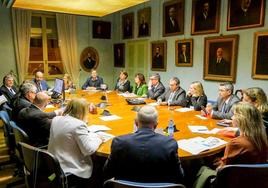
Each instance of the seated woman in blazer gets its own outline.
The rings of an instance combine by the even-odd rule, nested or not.
[[[119,77],[115,86],[115,90],[119,92],[131,92],[130,89],[130,81],[126,78],[128,78],[128,73],[125,71],[121,71]]]
[[[70,179],[77,184],[77,187],[88,187],[92,173],[93,168],[93,164],[90,156],[96,151],[102,142],[102,139],[95,133],[89,131],[87,127],[87,115],[89,112],[90,106],[85,99],[81,98],[75,98],[70,101],[63,113],[63,116],[58,116],[53,119],[51,125],[50,131],[50,135],[48,147],[48,151],[54,155],[59,161],[62,169],[64,173],[72,173],[68,177],[68,181],[70,177]]]
[[[146,84],[145,78],[143,74],[139,73],[138,72],[135,76],[135,85],[133,89],[133,93],[137,95],[138,96],[144,97],[147,96],[148,88],[148,86]]]
[[[207,97],[204,92],[203,87],[201,83],[202,82],[196,81],[191,83],[189,90],[187,93],[186,99],[187,103],[186,102],[186,107],[192,107],[197,111],[201,110],[202,105],[204,107],[205,107],[207,103]]]

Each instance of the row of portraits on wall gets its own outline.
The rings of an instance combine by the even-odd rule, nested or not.
[[[204,41],[204,54],[203,77],[205,80],[224,81],[236,82],[236,71],[237,63],[238,45],[239,35],[224,35],[226,36],[206,37]],[[268,32],[256,32],[254,35],[253,57],[252,72],[252,79],[268,79]],[[175,65],[178,67],[193,67],[193,39],[186,39],[182,40],[175,40]],[[166,71],[167,63],[167,41],[164,40],[160,41],[151,41],[151,50],[150,65],[152,71]],[[114,67],[125,67],[125,43],[118,43],[114,45]]]
[[[238,1],[229,0],[228,3],[227,30],[232,30],[259,27],[264,25],[265,5],[265,0],[236,0]],[[193,35],[215,33],[219,33],[220,23],[221,0],[192,0],[192,15],[191,34]],[[163,36],[170,36],[184,34],[184,14],[185,0],[172,0],[164,3],[163,6]],[[149,37],[151,34],[151,7],[146,7],[138,10],[137,17],[138,37]],[[111,23],[103,21],[93,21],[93,38],[98,38],[111,39]],[[122,27],[123,39],[130,39],[134,37],[134,13],[133,12],[122,15]]]

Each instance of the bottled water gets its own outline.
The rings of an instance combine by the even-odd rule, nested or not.
[[[174,121],[171,119],[170,118],[168,125],[168,130],[167,131],[169,136],[172,137],[173,137],[174,131]]]

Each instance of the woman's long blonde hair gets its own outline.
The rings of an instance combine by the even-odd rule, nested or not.
[[[194,85],[198,94],[198,96],[204,96],[205,95],[203,87],[201,82],[197,81],[195,81],[190,84],[193,85]]]
[[[89,113],[89,104],[85,99],[81,98],[75,98],[70,101],[66,107],[63,113],[63,115],[69,115],[76,118],[81,120],[86,121],[87,114]]]
[[[234,119],[237,123],[238,128],[239,127],[241,132],[256,146],[259,151],[266,151],[268,147],[267,137],[266,135],[265,128],[263,124],[262,116],[258,109],[254,106],[248,103],[245,103],[241,102],[234,105],[233,109],[234,113]]]
[[[250,88],[249,88],[243,91],[243,95],[244,94],[249,97],[251,101],[255,103],[255,105],[261,113],[263,113],[268,112],[268,106],[267,97],[265,93],[261,88],[257,87],[252,87]]]

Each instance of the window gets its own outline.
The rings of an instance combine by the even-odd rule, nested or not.
[[[32,16],[31,27],[30,50],[28,70],[28,76],[31,77],[38,71],[43,71],[45,79],[53,79],[56,77],[61,77],[64,72],[59,49],[58,40],[57,30],[56,17],[52,15],[39,15],[35,14]]]

